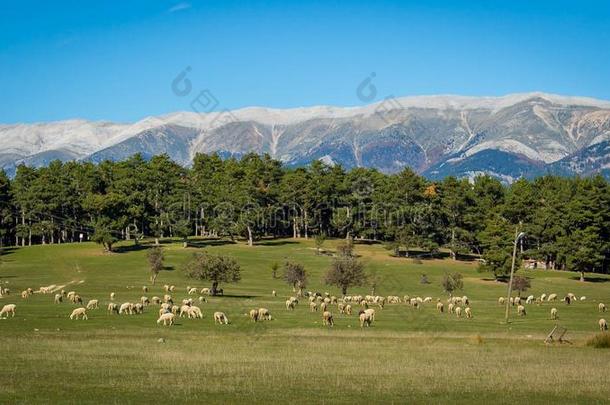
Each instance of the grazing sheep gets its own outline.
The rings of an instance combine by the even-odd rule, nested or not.
[[[268,320],[268,321],[272,320],[272,317],[269,310],[266,308],[259,308],[258,311],[258,318],[262,320]]]
[[[146,293],[148,292],[148,288],[147,286],[143,286],[142,289],[143,292]]]
[[[598,307],[598,311],[601,312],[605,312],[606,310],[606,305],[603,303],[599,303]]]
[[[133,314],[133,304],[128,302],[121,304],[120,308],[119,309],[119,314],[129,314],[129,315]]]
[[[310,312],[314,312],[318,311],[318,306],[316,302],[312,301],[309,306],[310,306]]]
[[[598,323],[601,332],[608,330],[608,325],[606,320],[604,319],[600,319]]]
[[[82,320],[87,320],[88,318],[86,312],[86,308],[82,307],[81,307],[73,310],[70,316],[70,319],[76,319],[78,320],[80,316]]]
[[[164,313],[158,319],[156,324],[160,324],[162,321],[164,326],[168,326],[174,325],[175,315],[172,313]]]
[[[534,302],[535,298],[533,295],[529,295],[531,296],[528,296],[526,300],[526,304],[532,304]]]
[[[161,303],[161,299],[157,296],[153,296],[151,299],[151,302],[156,305],[159,305]]]
[[[352,315],[352,309],[351,304],[350,306],[349,304],[345,306],[345,313],[348,315]]]
[[[179,316],[181,316],[179,317],[188,316],[189,312],[191,307],[188,305],[183,305],[180,307],[180,311]]]
[[[551,320],[557,320],[558,318],[558,312],[556,308],[552,308],[550,312]]]
[[[322,302],[320,305],[320,310],[324,312],[326,312],[328,305],[328,303],[326,302]]]
[[[201,319],[203,318],[203,314],[200,308],[196,306],[191,306],[190,308],[189,306],[188,317],[190,318]]]
[[[252,321],[257,322],[258,320],[259,315],[259,311],[257,309],[253,309],[249,311],[249,316]]]
[[[83,301],[79,294],[75,295],[74,295],[72,299],[72,303],[77,304],[83,304]]]
[[[193,295],[197,294],[197,290],[196,288],[192,288],[188,290],[188,294],[190,295]]]
[[[31,288],[27,288],[26,292],[27,291],[29,295],[32,295],[34,292],[35,291]]]
[[[500,305],[504,305],[505,303],[505,298],[503,297],[499,297],[498,300],[498,304]]]
[[[586,300],[586,296],[581,296],[580,299],[580,301],[585,301]]]
[[[345,309],[346,305],[343,303],[338,303],[337,306],[338,304],[338,309],[340,314],[344,314],[345,313]]]
[[[325,326],[329,326],[333,327],[334,326],[334,322],[332,313],[328,311],[324,311],[323,314],[323,325]]]
[[[166,302],[173,301],[173,299],[171,295],[167,294],[165,294],[163,298],[163,301]]]
[[[205,297],[201,296],[199,296],[198,299],[199,302],[202,303],[206,302],[207,304],[207,299]]]
[[[161,305],[161,309],[165,310],[168,311],[166,310],[171,310],[172,305],[168,303],[162,303]]]
[[[423,299],[423,303],[427,303],[432,301],[432,297],[428,297],[430,296],[426,297]]]
[[[63,300],[63,296],[60,294],[55,294],[54,299],[54,303],[56,304],[60,304]]]
[[[540,297],[540,301],[543,302],[547,299],[547,294],[543,293]]]
[[[143,304],[139,303],[137,303],[133,305],[133,310],[134,314],[142,314],[143,312],[144,307]]]
[[[170,285],[169,288],[169,292],[174,292],[174,291],[176,287],[174,285]]]
[[[150,300],[146,296],[142,296],[140,299],[141,304],[145,306],[148,306],[150,304]]]
[[[200,294],[202,294],[209,295],[210,293],[210,289],[208,288],[203,288],[200,290]]]
[[[182,305],[192,306],[191,305],[193,304],[193,300],[191,299],[183,299],[182,301]]]
[[[117,304],[115,303],[109,303],[107,308],[107,312],[110,313],[114,313],[118,314],[119,312],[119,308]]]
[[[510,305],[514,305],[513,306],[515,305],[515,301],[513,297],[509,297],[509,301]]]
[[[337,304],[338,300],[336,296],[331,296],[330,298],[331,302],[329,303],[333,304]]]
[[[9,313],[13,318],[15,315],[16,309],[16,305],[14,304],[8,304],[3,306],[2,310],[0,310],[0,318],[4,315],[6,314],[6,318],[8,318]]]
[[[470,307],[466,307],[464,311],[466,315],[466,318],[471,319],[472,317],[472,312]]]
[[[449,303],[448,306],[448,311],[450,314],[454,314],[455,304],[453,303]]]
[[[286,304],[286,309],[289,310],[294,310],[295,308],[295,301],[288,299],[290,300],[287,300],[285,304]]]
[[[213,316],[214,317],[214,321],[215,325],[216,323],[228,325],[229,322],[227,317],[225,313],[221,312],[215,312]]]
[[[99,301],[96,299],[91,299],[93,300],[89,300],[89,301],[87,304],[86,309],[99,309]]]
[[[114,300],[115,298],[115,294],[116,293],[112,292],[110,294],[110,300]],[[69,294],[68,297],[69,298],[70,298]]]
[[[276,297],[277,295],[276,291],[274,289],[271,294],[273,296],[271,297]]]
[[[548,295],[547,301],[549,302],[554,301],[557,299],[557,294],[553,294],[555,293]]]
[[[467,306],[468,304],[469,306],[469,298],[467,296],[463,296],[462,299],[462,303]]]
[[[455,308],[455,313],[458,318],[460,318],[462,314],[462,308],[458,306],[458,307]]]
[[[165,286],[164,284],[164,288],[163,286],[165,292],[169,292],[169,290],[170,286],[166,284]]]
[[[517,308],[518,314],[520,316],[526,316],[526,311],[524,306],[523,305],[519,305]]]
[[[436,307],[438,312],[443,313],[444,311],[444,304],[441,302],[437,302]]]
[[[364,313],[368,314],[372,321],[376,320],[375,319],[375,310],[373,309],[367,309],[363,311],[365,312]]]
[[[24,290],[23,292],[22,290],[21,296],[23,299],[27,299],[29,296],[28,292],[26,291],[28,290]]]
[[[172,305],[171,308],[171,312],[175,315],[177,315],[179,313],[180,309],[181,308],[176,305]]]
[[[371,318],[366,312],[362,311],[359,314],[360,326],[362,329],[365,325],[369,328],[373,320]]]

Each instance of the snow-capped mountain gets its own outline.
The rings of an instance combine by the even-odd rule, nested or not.
[[[52,160],[86,160],[123,159],[135,153],[142,153],[145,157],[165,153],[186,166],[197,152],[218,152],[224,156],[238,156],[248,152],[267,153],[289,165],[302,165],[319,158],[330,164],[341,164],[348,168],[358,166],[375,167],[385,172],[396,172],[407,166],[432,178],[454,175],[470,177],[485,172],[509,182],[520,176],[530,177],[545,173],[575,174],[608,173],[610,145],[610,102],[587,98],[569,97],[540,93],[527,93],[496,97],[424,96],[391,99],[361,107],[342,107],[319,106],[283,110],[255,107],[226,112],[206,113],[182,112],[147,118],[132,124],[75,120],[48,123],[0,125],[0,166],[11,174],[20,163],[38,166],[47,164]]]

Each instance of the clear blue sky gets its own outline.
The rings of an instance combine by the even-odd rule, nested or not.
[[[356,87],[373,71],[376,75],[373,81],[380,97],[427,94],[499,95],[513,92],[540,91],[610,99],[610,1],[518,1],[409,1],[341,2],[241,1],[151,0],[129,1],[43,1],[12,0],[0,1],[0,123],[44,121],[77,118],[131,122],[146,116],[190,109],[190,99],[206,88],[218,99],[218,109],[249,106],[292,107],[321,104],[340,105],[364,105],[356,96]],[[188,77],[194,90],[182,98],[171,91],[172,80],[187,66],[192,67]]]

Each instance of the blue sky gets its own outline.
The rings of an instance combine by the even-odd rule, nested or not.
[[[373,2],[343,1],[194,1],[151,0],[129,1],[0,1],[0,123],[47,121],[74,118],[133,122],[146,116],[191,109],[190,102],[201,90],[207,90],[218,100],[217,109],[257,105],[283,108],[321,104],[340,105],[362,105],[355,90],[373,71],[377,97],[429,94],[500,95],[514,92],[539,91],[610,99],[610,1],[377,1]],[[187,96],[177,96],[172,90],[172,80],[187,67],[192,90]]]

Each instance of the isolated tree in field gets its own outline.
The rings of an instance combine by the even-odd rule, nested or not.
[[[457,290],[463,290],[463,278],[460,272],[456,272],[451,274],[445,273],[442,279],[441,283],[442,289],[446,292],[452,297],[453,292]]]
[[[112,232],[104,223],[99,223],[95,225],[95,230],[92,236],[92,239],[94,242],[103,246],[105,251],[112,252],[113,245],[119,240],[114,236]]]
[[[531,286],[530,281],[526,277],[520,276],[515,276],[513,277],[512,288],[513,290],[517,291],[519,296],[524,292],[528,290]]]
[[[241,277],[241,269],[236,260],[228,256],[214,255],[203,253],[195,253],[192,257],[186,264],[184,270],[187,276],[191,278],[208,281],[212,282],[210,293],[217,296],[219,283],[235,283],[240,281]]]
[[[327,271],[325,277],[325,284],[335,286],[341,289],[343,295],[346,295],[348,288],[365,285],[367,278],[364,269],[363,263],[353,256],[342,256],[334,259],[330,267]]]
[[[273,279],[278,279],[277,272],[279,269],[279,265],[277,262],[273,262],[271,266],[272,276]]]
[[[298,263],[292,262],[286,262],[284,268],[284,279],[287,283],[293,287],[293,291],[297,292],[298,296],[302,296],[302,290],[306,287],[307,281],[307,273],[303,265]]]
[[[322,248],[326,240],[326,235],[323,233],[319,233],[315,238],[316,254],[319,255],[320,255]]]
[[[151,275],[150,279],[152,284],[154,285],[158,276],[159,272],[163,269],[164,256],[164,252],[162,247],[155,246],[155,247],[149,249],[147,253],[147,259],[149,264],[149,268]]]

